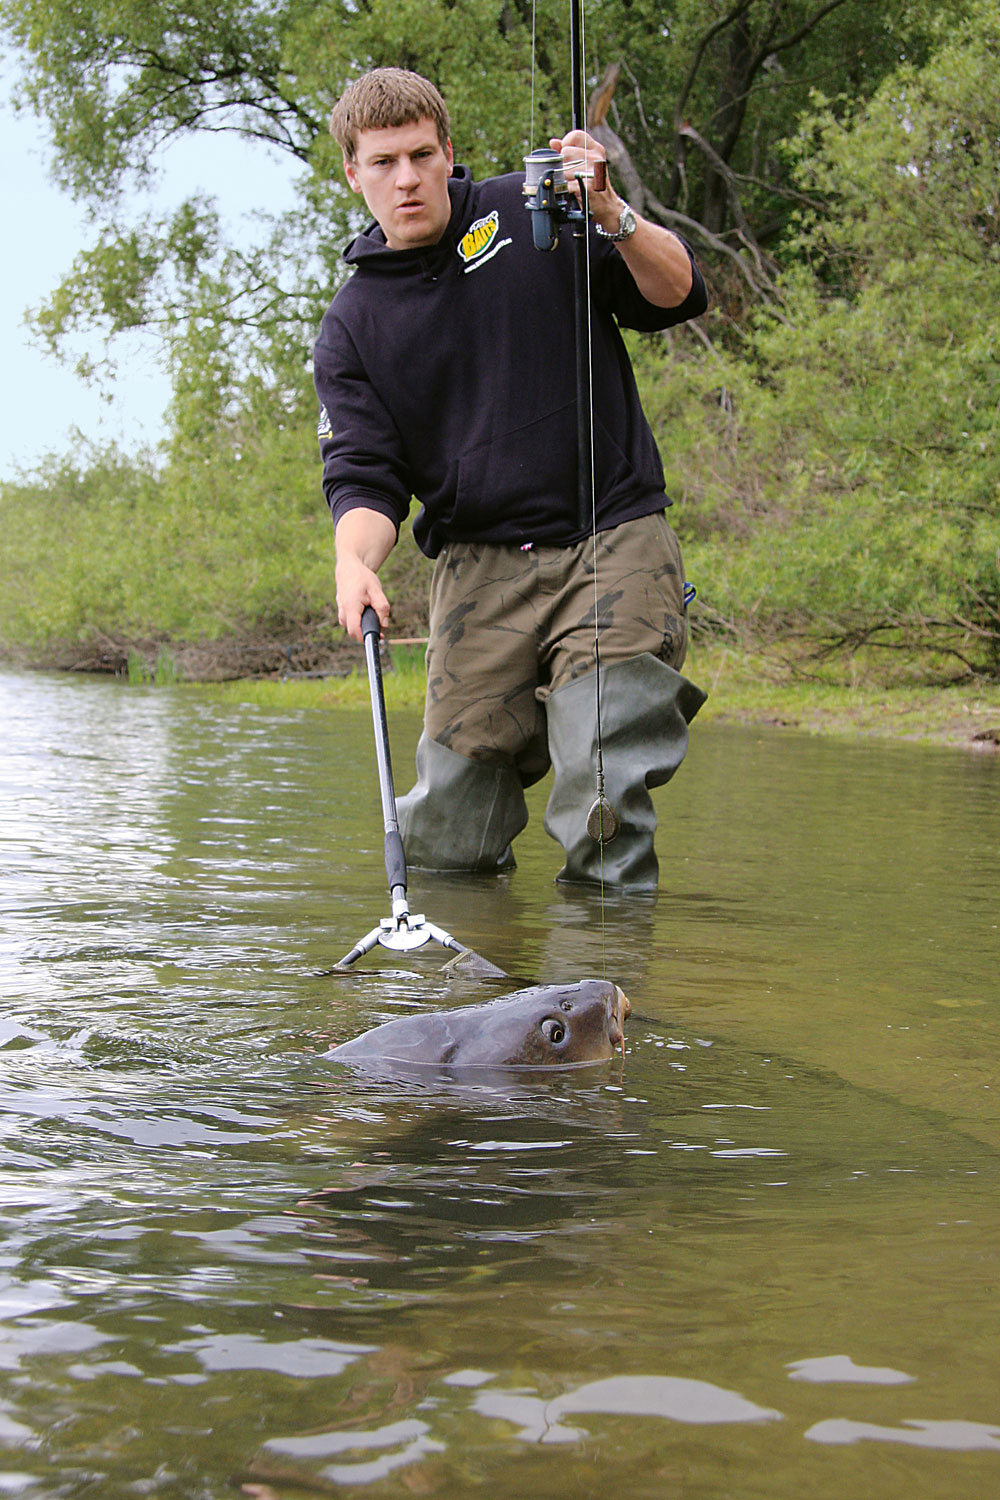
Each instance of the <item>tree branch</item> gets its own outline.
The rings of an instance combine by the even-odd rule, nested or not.
[[[705,52],[714,38],[750,9],[751,0],[740,0],[730,12],[710,27],[697,46],[685,79],[678,96],[675,107],[675,120],[680,120],[692,89]]]
[[[829,0],[813,16],[806,21],[794,32],[789,34],[784,38],[770,45],[766,55],[771,55],[797,45],[806,36],[830,13],[844,4],[847,0]]]
[[[737,175],[727,163],[692,126],[685,125],[679,130],[679,135],[695,144],[726,184],[727,195],[733,219],[744,242],[753,247],[755,255],[763,260],[763,253],[760,249],[743,211],[737,183]],[[771,261],[770,268],[772,273],[777,269]]]
[[[590,97],[587,116],[588,129],[605,148],[610,163],[621,182],[628,200],[638,213],[650,213],[668,228],[681,227],[720,254],[731,259],[756,298],[771,304],[778,299],[777,287],[771,277],[776,267],[764,257],[742,212],[736,185],[736,176],[703,139],[691,127],[682,127],[678,135],[690,138],[702,149],[726,181],[740,239],[752,256],[755,264],[752,272],[744,257],[721,237],[714,234],[698,221],[676,210],[667,208],[650,192],[634,164],[626,146],[606,122],[621,72],[620,64],[614,63],[606,69]]]

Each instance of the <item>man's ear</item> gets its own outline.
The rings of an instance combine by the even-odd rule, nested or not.
[[[346,155],[343,158],[343,169],[349,186],[356,193],[361,193],[361,187],[356,165],[349,160]]]
[[[452,175],[454,164],[454,156],[452,144],[450,138],[446,141],[446,154],[448,166],[448,176]]]

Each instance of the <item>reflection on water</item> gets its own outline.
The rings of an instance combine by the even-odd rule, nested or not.
[[[262,712],[114,683],[11,675],[2,679],[0,940],[0,1490],[26,1496],[305,1496],[320,1493],[585,1495],[795,1497],[982,1495],[1000,1488],[1000,1399],[996,1371],[999,762],[948,751],[824,743],[777,732],[702,728],[680,778],[660,794],[662,886],[657,898],[607,898],[553,885],[558,856],[540,828],[541,787],[510,877],[414,879],[411,903],[525,983],[608,973],[633,999],[626,1059],[536,1085],[362,1078],[322,1058],[330,1043],[410,1010],[490,998],[501,986],[441,974],[441,953],[368,957],[347,977],[319,975],[386,911],[381,824],[367,712]],[[408,715],[392,726],[397,764],[407,766],[419,724]]]

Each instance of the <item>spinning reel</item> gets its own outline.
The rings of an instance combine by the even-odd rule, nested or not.
[[[527,209],[532,215],[533,242],[536,249],[550,251],[557,246],[559,224],[570,221],[585,225],[587,217],[582,180],[590,178],[596,191],[603,190],[606,180],[606,162],[601,159],[570,164],[574,179],[581,184],[581,201],[577,201],[571,190],[561,153],[548,148],[538,148],[524,158],[525,178],[523,189]]]

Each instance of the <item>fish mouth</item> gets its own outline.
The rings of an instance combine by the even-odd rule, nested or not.
[[[613,1050],[620,1047],[624,1058],[625,1039],[623,1026],[625,1018],[631,1013],[631,1003],[621,988],[615,984],[614,989],[614,996],[608,1003],[608,1025],[609,1039]]]

